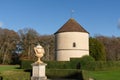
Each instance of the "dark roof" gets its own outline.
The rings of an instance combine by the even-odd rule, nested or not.
[[[72,18],[70,18],[57,32],[54,34],[65,32],[84,32],[88,33],[83,27]]]

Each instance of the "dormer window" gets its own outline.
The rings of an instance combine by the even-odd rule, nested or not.
[[[73,47],[76,47],[76,43],[74,41],[73,43]]]

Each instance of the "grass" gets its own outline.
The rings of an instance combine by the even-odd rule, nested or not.
[[[20,69],[17,69],[20,67],[17,65],[0,65],[0,76],[4,77],[3,78],[3,80],[30,80],[30,72],[25,72],[24,70]],[[120,80],[120,69],[115,69],[117,70],[111,70],[97,71],[89,71],[83,70],[84,77],[86,78],[94,78],[96,80]],[[50,69],[48,72],[51,73]],[[87,80],[89,79],[85,79]]]
[[[19,65],[0,65],[0,72],[10,70],[17,70],[19,67]]]
[[[108,71],[84,71],[85,75],[87,75],[87,77],[92,78],[96,80],[120,80],[120,70],[110,70]]]
[[[21,71],[5,71],[0,75],[3,76],[3,80],[30,80],[30,73]]]
[[[20,67],[17,65],[0,65],[0,76],[4,77],[3,78],[3,80],[30,80],[30,73],[29,72],[25,72],[25,71],[21,69],[17,69]]]

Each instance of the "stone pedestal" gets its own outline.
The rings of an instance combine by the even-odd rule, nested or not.
[[[47,78],[45,74],[45,68],[47,64],[43,63],[38,63],[40,64],[36,63],[33,63],[32,66],[32,75],[31,80],[47,80]]]

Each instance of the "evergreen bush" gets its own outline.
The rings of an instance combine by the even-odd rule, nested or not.
[[[29,60],[21,60],[20,63],[20,68],[23,69],[32,69],[32,68],[31,64],[35,61]]]
[[[90,70],[109,70],[118,68],[119,70],[120,65],[120,61],[95,61],[94,58],[93,58],[90,56],[84,56],[81,58],[71,58],[70,61],[48,61],[44,62],[48,64],[47,65],[46,68],[49,69],[75,69]],[[35,62],[34,61],[28,60],[22,60],[20,66],[20,68],[25,69],[32,69],[32,68],[31,64]]]
[[[94,38],[90,37],[89,41],[91,42],[89,42],[90,48],[89,46],[90,50],[90,56],[91,54],[92,58],[93,56],[96,61],[106,61],[106,54],[105,47],[101,42]]]
[[[46,62],[47,64],[47,68],[50,69],[71,69],[71,66],[69,61],[48,61]]]
[[[66,79],[71,80],[72,79],[83,80],[82,70],[81,72],[81,70],[73,69],[47,69],[47,72],[46,70],[47,73],[46,72],[47,76],[48,78],[53,79]]]

